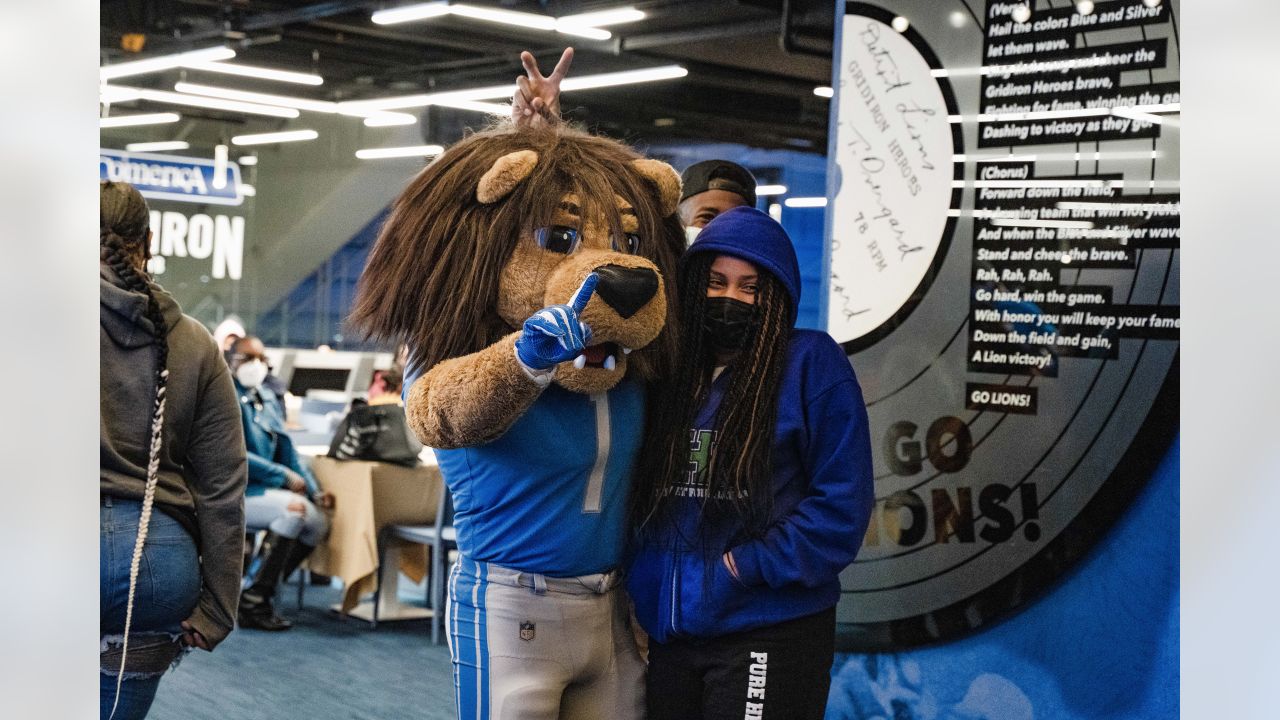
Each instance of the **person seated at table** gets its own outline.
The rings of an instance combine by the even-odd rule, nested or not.
[[[247,451],[249,474],[245,500],[246,528],[269,528],[251,584],[241,593],[238,611],[239,627],[276,631],[289,629],[293,624],[276,613],[272,601],[280,580],[290,575],[328,533],[328,518],[319,508],[332,506],[331,496],[321,490],[310,470],[303,464],[284,426],[284,415],[274,394],[261,387],[268,371],[264,346],[257,337],[247,336],[236,341],[231,359],[231,367],[239,399]]]
[[[408,426],[401,397],[403,373],[397,366],[386,370],[375,370],[368,391],[368,400],[354,399],[350,410],[341,422],[331,442],[328,457],[340,460],[358,460],[384,462],[414,467],[420,464],[419,456],[424,447]]]

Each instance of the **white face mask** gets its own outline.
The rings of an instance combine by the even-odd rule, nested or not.
[[[702,229],[701,227],[693,226],[687,226],[685,229],[685,233],[687,245],[691,245],[695,240]]]
[[[250,389],[254,389],[260,386],[268,374],[268,370],[265,363],[258,360],[254,360],[243,364],[238,367],[235,374],[237,379],[243,387]]]

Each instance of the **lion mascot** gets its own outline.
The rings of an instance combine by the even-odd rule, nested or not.
[[[409,376],[420,375],[407,392],[407,418],[422,441],[433,448],[454,502],[459,559],[450,572],[447,620],[459,718],[642,718],[644,668],[628,623],[627,602],[619,585],[632,471],[642,438],[645,382],[664,376],[674,356],[674,306],[667,290],[684,237],[676,215],[680,176],[668,164],[643,158],[619,143],[560,124],[542,128],[501,127],[467,136],[415,177],[394,204],[361,277],[352,320],[370,336],[409,345]]]

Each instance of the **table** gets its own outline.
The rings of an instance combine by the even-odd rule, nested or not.
[[[439,470],[428,450],[430,462],[416,468],[367,461],[341,461],[322,456],[313,458],[311,467],[321,487],[334,496],[334,506],[330,513],[331,529],[324,543],[316,548],[308,560],[309,567],[315,572],[340,578],[345,588],[342,602],[333,607],[338,612],[373,621],[372,601],[360,602],[361,597],[377,589],[378,552],[377,542],[380,529],[391,524],[430,524],[434,522],[443,486]],[[400,604],[397,594],[399,571],[384,572],[378,621],[425,618],[433,615],[432,609]],[[427,558],[425,546],[392,543],[384,552],[387,568],[402,571],[417,583],[425,577]]]

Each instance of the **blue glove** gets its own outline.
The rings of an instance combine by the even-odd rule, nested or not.
[[[549,369],[562,362],[572,360],[581,354],[591,339],[591,329],[578,318],[593,294],[598,282],[598,275],[590,273],[567,305],[554,305],[543,308],[525,321],[522,332],[515,342],[517,358],[528,368],[539,371]]]

